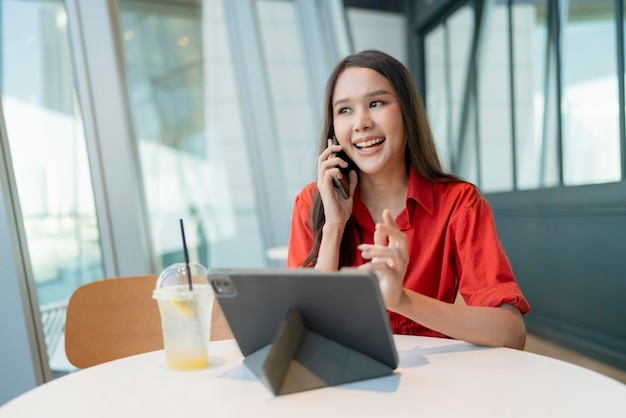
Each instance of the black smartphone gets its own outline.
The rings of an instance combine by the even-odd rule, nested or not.
[[[339,192],[343,199],[349,199],[350,196],[349,191],[349,177],[350,165],[346,168],[339,167],[343,175],[341,179],[336,176],[333,176],[333,182],[334,186]],[[341,158],[345,161],[348,161],[347,157],[343,151],[341,152],[332,154],[332,157],[337,157]],[[332,139],[334,145],[340,144],[333,133]]]

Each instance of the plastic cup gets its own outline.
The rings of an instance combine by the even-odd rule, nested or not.
[[[185,263],[177,263],[168,267],[160,274],[153,292],[153,297],[158,303],[161,319],[166,360],[169,367],[178,370],[192,370],[202,368],[208,365],[212,309],[214,301],[214,293],[207,279],[207,269],[199,264],[189,263],[192,279],[192,291],[189,288]]]

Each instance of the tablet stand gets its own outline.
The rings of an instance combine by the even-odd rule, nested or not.
[[[392,368],[380,362],[308,329],[304,325],[300,310],[291,308],[286,319],[282,322],[272,343],[247,356],[243,363],[251,370],[274,395],[281,395],[388,375],[394,372]]]

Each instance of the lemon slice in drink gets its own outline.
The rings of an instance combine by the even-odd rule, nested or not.
[[[186,316],[188,317],[192,317],[193,316],[193,312],[191,304],[191,301],[187,300],[174,300],[173,299],[172,304]]]

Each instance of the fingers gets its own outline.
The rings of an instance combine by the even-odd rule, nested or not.
[[[387,227],[389,231],[390,230],[395,229],[399,231],[400,229],[393,218],[389,209],[384,209],[382,213],[383,223],[379,222],[375,225],[377,229],[381,227]]]
[[[374,243],[377,245],[390,246],[398,249],[402,252],[407,251],[407,245],[406,236],[397,225],[391,216],[389,210],[385,209],[383,212],[383,219],[384,223],[377,223],[375,228],[374,237]]]
[[[371,260],[359,267],[365,270],[374,272],[377,276],[382,295],[388,309],[394,309],[401,303],[403,292],[402,285],[408,264],[407,237],[400,229],[393,219],[389,210],[385,209],[382,214],[383,222],[376,223],[376,229],[374,233],[374,244],[362,244],[358,246],[363,259]]]
[[[397,248],[385,246],[366,244],[362,244],[357,247],[363,252],[361,254],[364,259],[370,259],[372,264],[382,263],[391,268],[402,265],[404,258]]]
[[[357,248],[362,251],[363,258],[370,259],[376,257],[392,257],[399,253],[398,249],[392,247],[373,244],[360,244]]]
[[[350,201],[356,189],[358,181],[358,177],[356,171],[352,170],[348,173],[341,171],[349,166],[348,162],[336,154],[338,152],[342,150],[342,146],[338,144],[334,144],[332,140],[328,139],[327,148],[322,151],[318,158],[318,178],[317,183],[318,189],[322,195],[332,199],[333,195],[340,203]],[[341,191],[337,184],[337,179],[342,181]],[[342,199],[338,199],[340,195]]]
[[[406,235],[402,232],[393,219],[389,210],[385,209],[383,212],[383,223],[377,223],[374,235],[374,244],[362,244],[358,247],[362,252],[363,259],[370,259],[374,262],[384,261],[391,269],[395,266],[402,267],[408,263],[408,251]]]
[[[387,263],[380,261],[375,262],[370,262],[357,267],[361,270],[370,271],[375,273],[379,279],[379,281],[385,277],[390,275],[393,271],[391,267],[389,267]]]
[[[358,183],[358,176],[355,170],[351,170],[349,174],[350,196],[354,196],[354,193]]]
[[[327,169],[331,167],[339,166],[345,168],[348,166],[348,163],[339,157],[333,155],[333,153],[337,153],[342,150],[342,146],[338,144],[336,145],[332,143],[332,140],[328,139],[328,147],[322,152],[318,158],[318,167],[322,168]]]
[[[393,226],[394,227],[398,228],[398,227],[393,218],[389,209],[384,209],[383,212],[383,218],[385,225]]]
[[[330,186],[332,183],[332,178],[335,177],[342,179],[344,176],[340,169],[348,166],[348,163],[334,154],[342,150],[341,145],[335,145],[330,138],[328,141],[328,147],[318,156],[318,187],[325,185]]]
[[[374,261],[361,265],[358,268],[361,270],[369,271],[374,273],[378,276],[379,281],[392,276],[394,272],[393,268],[389,266],[386,262],[382,261]]]
[[[392,226],[385,224],[377,224],[376,229],[374,235],[375,240],[375,244],[389,246],[397,249],[401,252],[406,252],[408,247],[407,246],[407,242],[406,235],[396,226]]]

